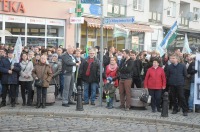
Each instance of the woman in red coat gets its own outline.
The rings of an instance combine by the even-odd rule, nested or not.
[[[110,64],[106,66],[106,68],[104,74],[104,84],[108,83],[107,82],[107,78],[110,77],[111,77],[113,82],[114,82],[114,85],[117,89],[118,85],[118,78],[117,80],[118,76],[118,73],[117,75],[118,69],[117,61],[116,57],[111,57],[110,60]]]
[[[144,86],[146,88],[148,88],[149,93],[151,96],[151,102],[152,112],[156,112],[156,107],[158,112],[161,112],[160,108],[160,104],[161,100],[162,89],[165,89],[166,85],[166,77],[164,71],[164,69],[160,67],[159,66],[159,62],[161,62],[157,59],[154,59],[153,62],[153,66],[150,68],[148,70],[145,77]]]

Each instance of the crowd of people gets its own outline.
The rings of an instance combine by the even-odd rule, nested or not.
[[[88,55],[79,48],[67,47],[67,50],[61,46],[57,48],[45,48],[40,46],[32,47],[23,47],[21,58],[19,63],[13,63],[14,54],[13,53],[14,48],[6,45],[0,47],[0,94],[2,98],[1,107],[3,107],[10,103],[13,108],[18,102],[19,87],[20,88],[23,104],[22,105],[32,106],[33,102],[34,86],[37,90],[37,99],[36,108],[45,108],[47,91],[50,85],[55,85],[55,97],[62,100],[62,106],[67,107],[75,104],[76,96],[74,92],[74,85],[82,87],[83,93],[83,105],[95,105],[96,96],[99,92],[100,74],[102,74],[104,86],[102,98],[106,100],[108,109],[112,109],[115,98],[115,91],[119,88],[120,100],[120,108],[127,111],[130,110],[131,104],[131,88],[146,88],[151,96],[151,104],[152,112],[161,112],[162,96],[165,91],[169,92],[169,100],[170,98],[169,108],[173,110],[172,114],[176,114],[182,107],[183,115],[186,116],[193,110],[194,88],[194,75],[198,72],[195,69],[195,56],[191,54],[182,54],[179,48],[172,53],[166,53],[162,58],[156,50],[151,52],[145,51],[139,52],[132,50],[117,50],[112,46],[108,47],[103,57],[103,64],[100,63],[100,56],[99,47],[91,48],[88,51]],[[200,107],[196,105],[196,112],[200,112]],[[103,73],[100,73],[100,67],[103,66]],[[5,102],[8,95],[9,101]]]

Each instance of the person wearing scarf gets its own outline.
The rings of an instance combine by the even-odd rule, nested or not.
[[[111,77],[113,82],[114,82],[114,85],[117,89],[118,85],[118,81],[117,76],[118,78],[118,74],[117,71],[118,73],[118,68],[117,61],[116,57],[111,57],[110,60],[110,64],[106,67],[103,78],[104,78],[104,84],[108,83],[107,82],[106,78]]]
[[[95,105],[96,91],[97,87],[98,87],[100,72],[100,65],[99,61],[95,56],[95,51],[94,49],[90,49],[89,52],[89,56],[86,60],[85,62],[84,60],[82,67],[80,67],[80,69],[81,77],[84,83],[84,103],[85,105],[89,104],[89,98],[91,101],[91,105]],[[91,89],[91,97],[89,97],[89,86]]]

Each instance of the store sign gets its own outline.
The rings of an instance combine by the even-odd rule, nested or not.
[[[3,5],[3,10],[4,12],[8,12],[21,13],[19,12],[24,13],[25,13],[25,10],[24,6],[22,2],[11,1],[7,0],[1,0]]]
[[[22,23],[25,23],[25,17],[15,16],[6,15],[5,17],[5,21],[8,22]]]
[[[73,24],[80,24],[84,23],[84,17],[70,17],[70,23]]]
[[[27,23],[34,24],[39,24],[44,25],[45,23],[45,19],[37,18],[29,18],[27,17],[26,19]]]
[[[53,25],[64,26],[65,25],[65,21],[63,20],[57,20],[51,19],[47,19],[46,21],[47,25]]]

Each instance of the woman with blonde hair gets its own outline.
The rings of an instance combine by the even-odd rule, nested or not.
[[[35,85],[37,89],[37,104],[36,108],[40,108],[41,106],[41,94],[42,96],[42,108],[45,108],[46,99],[47,89],[49,86],[50,80],[51,82],[52,76],[53,76],[52,71],[50,67],[51,66],[46,63],[47,61],[47,57],[46,55],[42,55],[40,59],[40,63],[36,65],[35,66],[32,72],[32,75],[35,80]],[[40,82],[42,83],[39,83]]]

